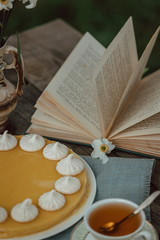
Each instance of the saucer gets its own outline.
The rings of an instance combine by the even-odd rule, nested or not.
[[[74,229],[72,233],[71,238],[70,240],[96,240],[88,231],[85,226],[84,222],[82,220]],[[146,220],[143,230],[150,232],[152,236],[152,240],[159,240],[158,235],[154,227],[147,221]],[[142,239],[141,237],[136,240],[140,240]],[[130,239],[129,237],[128,240]]]

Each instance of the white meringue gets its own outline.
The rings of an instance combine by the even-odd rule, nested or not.
[[[21,203],[19,203],[12,208],[11,211],[11,216],[15,221],[20,222],[28,222],[34,220],[38,215],[38,210],[36,206],[32,204],[32,200],[30,199],[26,199]]]
[[[82,172],[84,168],[84,164],[83,163],[80,159],[76,158],[74,154],[69,154],[68,156],[57,163],[56,169],[60,174],[65,175],[76,175]]]
[[[20,142],[20,146],[22,150],[26,151],[31,152],[37,151],[43,148],[45,144],[45,139],[41,136],[37,134],[26,134],[28,135],[24,135],[21,139]]]
[[[79,179],[75,177],[69,176],[64,176],[66,177],[59,178],[55,183],[55,189],[60,192],[64,194],[72,194],[76,192],[80,189],[81,185],[81,183]]]
[[[8,213],[6,209],[2,207],[0,207],[0,223],[4,222],[7,218],[8,217]]]
[[[43,209],[47,211],[54,211],[59,209],[63,207],[64,206],[66,201],[64,196],[61,194],[57,192],[54,189],[50,191],[45,193],[42,195],[40,197],[38,201],[39,206]]]
[[[63,144],[59,143],[60,142],[56,142],[54,143],[53,143],[46,145],[47,146],[43,149],[43,153],[44,157],[50,160],[59,160],[67,156],[68,154],[68,147]]]
[[[6,151],[14,148],[17,144],[17,140],[13,135],[9,134],[8,133],[7,129],[3,134],[0,134],[0,151]]]

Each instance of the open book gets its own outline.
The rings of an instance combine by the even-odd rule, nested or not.
[[[37,109],[32,117],[31,125],[27,132],[40,134],[44,136],[76,142],[89,144],[95,139],[102,138],[106,138],[113,142],[116,147],[155,156],[160,157],[160,70],[157,71],[142,79],[143,73],[159,32],[160,28],[155,32],[139,60],[138,61],[137,50],[132,20],[131,16],[106,50],[96,39],[94,39],[88,32],[83,36],[62,66],[41,95],[37,101],[35,106]]]

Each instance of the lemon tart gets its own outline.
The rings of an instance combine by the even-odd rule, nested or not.
[[[14,136],[17,141],[17,145],[12,147],[8,150],[2,148],[0,151],[0,207],[4,208],[8,213],[8,218],[4,221],[0,223],[0,238],[8,238],[24,236],[45,230],[63,221],[72,215],[79,208],[79,204],[86,198],[87,190],[87,177],[85,168],[79,173],[72,176],[66,176],[59,173],[56,169],[58,164],[62,159],[51,160],[45,157],[43,153],[46,146],[56,143],[47,139],[44,139],[44,145],[41,141],[40,144],[42,145],[40,150],[26,151],[23,148],[20,143],[23,137],[24,136]],[[38,209],[38,213],[34,219],[30,221],[22,222],[17,221],[12,217],[11,212],[16,205],[25,202],[31,202]],[[61,187],[65,187],[68,182],[75,186],[74,179],[75,177],[80,184],[80,187],[75,191],[67,192],[63,191],[63,193],[59,190],[55,189],[55,182],[61,183]],[[52,207],[48,208],[51,201],[51,197],[55,196],[66,199],[63,202],[62,207],[58,208]],[[66,154],[65,158],[70,154],[74,154],[75,158],[80,158],[70,149],[66,150],[62,149]],[[56,201],[52,201],[52,205]],[[28,145],[24,140],[26,146]],[[47,207],[41,208],[45,205]],[[60,193],[63,197],[59,195]]]

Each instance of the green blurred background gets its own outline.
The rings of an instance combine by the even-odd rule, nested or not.
[[[139,56],[141,55],[149,40],[160,23],[160,0],[136,0],[132,1],[128,0],[92,0],[39,0],[36,8],[29,10],[24,7],[20,1],[12,13],[8,26],[8,33],[15,33],[16,29],[19,32],[58,18],[62,18],[82,33],[88,31],[107,48],[108,45],[118,32],[129,17],[132,16],[135,30],[138,52]],[[160,38],[159,36],[155,46],[148,64],[149,72],[156,70],[160,67]]]

